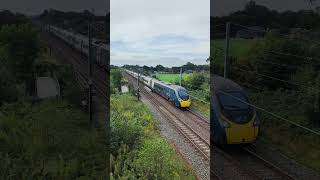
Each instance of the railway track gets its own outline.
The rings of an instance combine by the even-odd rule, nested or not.
[[[292,176],[282,169],[271,162],[267,160],[261,156],[256,153],[255,152],[255,146],[253,145],[251,145],[247,147],[242,147],[243,152],[244,151],[249,155],[258,161],[263,162],[263,164],[275,173],[270,176],[270,174],[265,174],[269,172],[265,171],[262,172],[265,172],[257,175],[264,179],[289,179],[293,180],[296,179],[296,178]]]
[[[215,146],[213,153],[219,154],[229,159],[232,164],[238,167],[243,175],[252,177],[252,179],[296,179],[284,171],[261,156],[255,153],[253,147],[243,147],[241,153],[237,152],[229,153]],[[180,133],[184,135],[189,142],[202,154],[206,161],[209,161],[210,157],[210,143],[188,124],[184,122],[182,118],[178,116],[169,109],[168,105],[159,100],[157,96],[143,88],[140,88],[142,93],[147,96],[149,101],[156,105],[155,108],[173,122],[174,125]],[[82,86],[88,86],[88,74],[86,70],[87,63],[85,59],[75,52],[69,53],[66,52],[65,48],[72,48],[68,47],[63,48],[59,46],[56,46],[58,51],[67,59],[71,57],[70,59],[78,78]],[[106,94],[108,85],[105,78],[102,77],[106,74],[99,69],[94,75],[94,87],[102,98],[108,99]],[[210,126],[209,120],[195,112],[191,109],[187,109],[186,114],[194,116],[198,124],[205,129],[208,130]],[[223,176],[216,171],[211,171],[211,177],[218,179],[224,179]],[[220,164],[214,163],[218,166]],[[65,43],[64,46],[68,46]],[[140,86],[143,86],[142,82]]]
[[[196,117],[194,118],[199,124],[201,126],[205,129],[209,131],[210,131],[210,123],[209,119],[205,117],[199,113],[194,110],[190,108],[187,108],[186,111],[188,112],[188,116],[192,116]]]
[[[233,165],[238,168],[240,176],[247,176],[253,179],[267,180],[271,179],[276,180],[276,179],[287,180],[295,180],[295,178],[284,171],[269,161],[265,159],[261,156],[255,153],[252,146],[245,147],[237,146],[232,147],[232,150],[219,147],[215,145],[212,147],[214,155],[216,156],[220,155],[223,156]],[[213,163],[217,166],[220,165],[217,163]],[[225,167],[219,167],[220,169]]]
[[[151,103],[155,105],[154,107],[160,112],[169,120],[170,120],[177,129],[201,154],[205,159],[205,160],[209,162],[210,158],[210,143],[208,139],[204,138],[195,130],[188,124],[183,121],[185,120],[174,113],[173,113],[170,107],[172,108],[172,106],[169,106],[159,99],[156,95],[149,91],[148,91],[143,87],[145,87],[141,82],[140,87],[140,92],[144,94]],[[129,75],[127,75],[131,80],[135,80],[134,78]]]
[[[49,36],[47,36],[51,41],[52,44],[55,49],[64,59],[68,59],[69,63],[73,66],[74,71],[77,76],[80,85],[85,88],[88,87],[88,83],[89,77],[86,67],[87,67],[87,59],[83,56],[76,52],[69,46],[63,42],[59,39],[53,37]],[[92,67],[96,67],[97,71],[93,71],[93,85],[94,89],[98,92],[98,95],[104,99],[108,100],[107,94],[107,90],[109,86],[107,82],[107,78],[103,78],[103,76],[106,76],[106,73],[101,70],[101,68],[97,68],[94,62]]]

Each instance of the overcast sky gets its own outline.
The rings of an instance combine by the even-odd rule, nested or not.
[[[209,56],[210,18],[210,0],[202,0],[200,1],[192,0],[118,0],[112,0],[110,8],[111,20],[111,64],[116,65],[133,64],[154,66],[158,64],[166,66],[178,66],[190,62],[197,64],[206,64],[206,60]]]
[[[18,12],[24,13],[29,15],[33,15],[41,13],[44,9],[48,9],[51,8],[60,10],[65,11],[82,11],[86,9],[89,9],[94,8],[97,15],[105,15],[106,13],[109,9],[110,3],[109,5],[110,0],[0,0],[0,9],[8,9],[13,11]]]
[[[284,11],[289,10],[295,11],[303,9],[309,9],[313,7],[320,6],[320,0],[317,0],[315,4],[311,5],[308,2],[308,0],[256,0],[254,1],[258,4],[264,5],[269,8],[272,9],[280,11]],[[221,16],[229,14],[229,13],[237,10],[241,10],[249,0],[212,0],[211,3],[211,15],[216,16]]]

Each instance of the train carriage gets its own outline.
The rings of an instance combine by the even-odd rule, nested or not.
[[[65,42],[73,48],[74,48],[85,55],[88,56],[89,52],[89,41],[87,37],[83,35],[72,32],[67,31],[63,29],[51,25],[46,28],[46,29]],[[100,66],[107,70],[107,67],[109,59],[109,53],[110,55],[109,49],[106,44],[102,43],[99,43],[103,41],[97,39],[93,39],[92,44],[92,53],[93,61]]]
[[[215,143],[220,144],[247,144],[251,143],[255,141],[258,135],[259,129],[259,120],[255,108],[247,104],[249,101],[243,89],[239,85],[228,79],[218,76],[213,76],[213,92],[211,108],[211,124],[213,131],[211,134],[211,138]]]
[[[158,94],[167,100],[173,103],[176,107],[183,108],[187,108],[191,106],[191,100],[186,89],[182,87],[181,86],[168,84],[158,80],[143,75],[139,75],[140,76],[139,78],[143,84],[144,84],[148,87],[154,92]],[[127,73],[137,79],[138,77],[138,74],[134,72],[127,70],[126,71]]]

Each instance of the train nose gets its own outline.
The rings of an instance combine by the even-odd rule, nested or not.
[[[182,107],[190,107],[191,103],[190,99],[185,101],[183,99],[180,103],[181,108]]]

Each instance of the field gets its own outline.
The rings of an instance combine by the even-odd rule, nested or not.
[[[160,80],[165,82],[172,83],[179,82],[180,80],[180,74],[159,74],[158,73],[157,78]],[[188,76],[190,75],[188,74],[182,74],[182,78],[184,79]]]
[[[250,39],[241,39],[238,38],[234,39],[230,39],[230,52],[229,52],[231,56],[239,58],[247,56],[251,48],[255,43],[258,40]],[[211,49],[215,48],[216,49],[217,63],[223,63],[224,57],[224,51],[225,43],[225,39],[221,39],[217,40],[214,40],[211,44]]]

